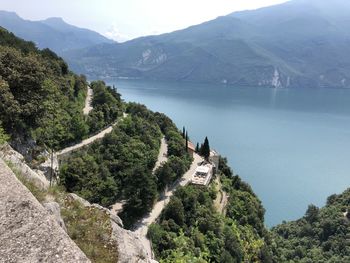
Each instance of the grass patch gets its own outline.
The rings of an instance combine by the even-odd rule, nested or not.
[[[110,263],[118,261],[118,253],[115,241],[111,240],[112,228],[109,215],[95,207],[83,207],[78,201],[70,200],[66,198],[64,206],[61,211],[63,219],[66,225],[69,235],[82,250],[91,261],[97,263]]]
[[[46,200],[47,191],[41,189],[35,185],[35,183],[25,177],[21,172],[14,164],[10,162],[6,162],[6,163],[16,176],[19,181],[32,193],[37,200],[41,203]]]

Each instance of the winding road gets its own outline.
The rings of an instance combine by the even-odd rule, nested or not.
[[[82,142],[69,147],[65,148],[55,154],[58,156],[58,157],[68,153],[72,152],[81,148],[94,142],[99,139],[101,139],[107,134],[111,133],[113,129],[113,127],[117,125],[118,123],[119,122],[128,116],[128,114],[124,113],[123,112],[123,116],[113,124],[101,131],[97,134],[82,141]]]
[[[113,128],[117,123],[117,122],[112,125],[109,126],[97,134],[84,140],[80,143],[74,145],[63,149],[55,154],[58,156],[59,156],[72,152],[81,148],[85,146],[90,144],[99,139],[101,139],[107,134],[111,133],[113,129]]]
[[[169,202],[174,193],[179,186],[183,186],[187,185],[190,181],[196,169],[204,160],[202,157],[195,153],[194,155],[194,159],[189,170],[178,180],[168,189],[167,189],[162,197],[154,206],[151,212],[143,217],[143,218],[137,222],[134,229],[134,233],[138,234],[149,256],[152,256],[152,251],[150,242],[146,236],[148,231],[148,227],[155,222],[160,215],[162,211]]]

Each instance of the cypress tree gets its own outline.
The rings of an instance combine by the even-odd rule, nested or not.
[[[199,143],[197,142],[195,151],[197,152],[195,153],[199,153],[200,151]]]
[[[201,152],[202,152],[203,157],[207,160],[209,159],[210,153],[210,149],[209,142],[207,137],[205,137],[205,138]]]
[[[183,125],[182,136],[185,140],[185,127]]]
[[[188,150],[188,134],[186,130],[186,136],[185,134],[186,142],[186,153]]]

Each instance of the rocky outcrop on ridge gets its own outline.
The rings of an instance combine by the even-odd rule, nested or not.
[[[33,182],[38,188],[43,189],[47,189],[49,186],[49,182],[42,171],[36,170],[34,170],[27,165],[24,156],[18,152],[14,150],[11,146],[7,144],[8,145],[1,146],[0,153],[0,158],[1,158],[5,161],[9,162],[14,165],[19,172],[27,179]]]
[[[158,263],[149,257],[145,249],[139,236],[133,232],[123,228],[122,220],[108,209],[97,204],[91,204],[86,200],[73,193],[67,195],[70,198],[81,203],[85,207],[91,206],[101,210],[108,214],[110,218],[111,222],[112,230],[112,235],[111,239],[114,240],[118,247],[118,263]]]
[[[24,262],[61,262],[67,263],[72,262],[77,263],[90,261],[73,241],[69,237],[56,221],[35,198],[26,187],[24,187],[7,165],[0,159],[0,256],[1,254],[0,262]]]

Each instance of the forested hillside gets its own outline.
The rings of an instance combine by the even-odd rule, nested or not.
[[[149,212],[167,187],[171,187],[190,167],[192,160],[186,149],[186,140],[173,122],[165,114],[150,111],[144,105],[123,102],[119,93],[99,80],[90,84],[93,91],[92,110],[87,116],[82,113],[88,84],[84,76],[78,76],[71,72],[64,61],[49,49],[38,50],[33,43],[19,39],[4,29],[0,30],[0,145],[9,140],[11,144],[19,140],[24,144],[30,140],[34,143],[32,155],[48,148],[57,150],[74,143],[113,124],[113,130],[101,139],[61,158],[58,187],[46,193],[52,197],[51,191],[74,192],[92,202],[108,207],[116,203],[124,203],[120,214],[127,228],[132,228],[135,222]],[[218,173],[208,188],[191,186],[179,187],[161,214],[157,222],[150,227],[148,235],[151,240],[156,257],[163,262],[350,262],[349,242],[350,220],[349,210],[350,189],[339,195],[330,196],[325,207],[320,209],[310,204],[304,217],[296,221],[282,224],[269,231],[264,226],[264,209],[259,199],[249,185],[232,172],[225,159],[221,157]],[[72,211],[64,211],[71,237],[86,247],[92,258],[96,255],[94,248],[99,248],[101,258],[110,251],[103,249],[100,240],[107,242],[97,228],[93,231],[96,215],[90,210],[75,209],[72,202]],[[163,135],[166,139],[168,148],[166,162],[153,171]],[[82,217],[88,226],[80,227]]]
[[[74,192],[88,200],[108,207],[118,201],[126,200],[121,216],[126,226],[131,227],[134,222],[150,210],[157,199],[160,191],[165,184],[170,184],[187,170],[191,161],[185,150],[185,142],[176,127],[170,119],[163,114],[150,112],[145,106],[131,103],[126,106],[127,116],[116,125],[111,134],[106,135],[103,139],[80,151],[73,154],[63,161],[60,172],[61,182],[69,192]],[[157,159],[162,133],[169,136],[169,145],[168,154],[170,158],[169,163],[175,164],[175,168],[170,168],[170,174],[175,170],[178,174],[168,178],[166,172],[161,167],[156,172],[156,176],[151,173]]]
[[[238,176],[234,176],[225,159],[221,159],[218,173],[224,190],[229,196],[226,213],[221,214],[215,209],[214,202],[218,193],[213,182],[209,188],[188,185],[178,189],[161,215],[159,223],[151,225],[148,234],[153,244],[154,251],[160,262],[257,262],[272,262],[272,255],[269,247],[271,242],[268,231],[264,228],[264,210],[259,200],[248,185],[242,181]]]
[[[321,262],[350,262],[350,242],[349,238],[350,228],[350,215],[349,211],[350,199],[350,188],[343,193],[338,195],[332,195],[328,197],[326,206],[321,209],[311,204],[307,210],[304,217],[296,221],[281,224],[273,228],[272,231],[274,242],[274,258],[276,262],[302,262],[306,263]]]
[[[16,37],[1,27],[0,32],[0,120],[5,131],[12,137],[12,141],[19,140],[23,142],[33,138],[38,146],[45,146],[57,150],[82,139],[89,134],[102,128],[115,121],[122,112],[120,95],[110,88],[107,88],[103,82],[96,82],[91,85],[96,94],[93,101],[94,109],[88,117],[83,116],[83,110],[87,88],[86,78],[72,73],[64,60],[48,49],[39,50],[32,42],[27,42]]]
[[[80,139],[88,133],[83,124],[84,120],[81,112],[84,102],[86,91],[86,79],[82,76],[78,76],[70,72],[66,63],[54,53],[48,49],[38,50],[32,42],[26,42],[17,38],[12,34],[1,28],[0,31],[0,102],[1,120],[4,128],[13,138],[18,137],[28,137],[33,136],[39,141],[49,144],[54,148],[58,148]],[[54,134],[51,129],[55,129]]]

